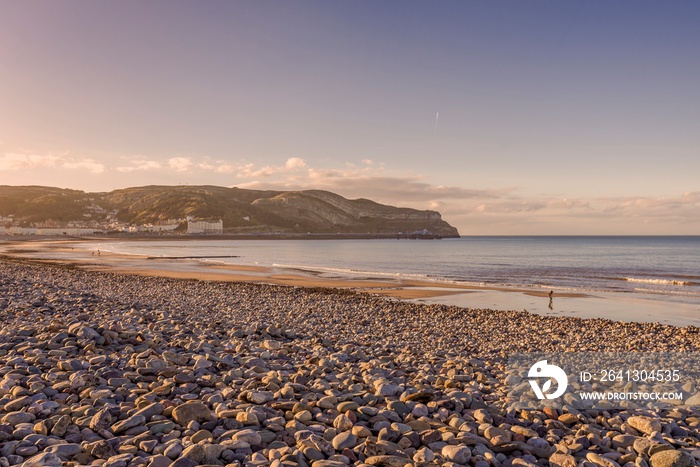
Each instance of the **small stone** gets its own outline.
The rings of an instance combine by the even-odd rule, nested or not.
[[[172,443],[164,450],[163,454],[166,456],[171,459],[177,459],[180,455],[181,454],[183,449],[181,444],[177,443]]]
[[[108,409],[102,409],[95,414],[92,418],[89,424],[90,429],[96,432],[100,430],[109,428],[113,423],[113,417]]]
[[[194,444],[189,446],[182,451],[181,458],[188,458],[194,461],[198,464],[202,463],[206,456],[206,454],[203,445]]]
[[[192,435],[190,439],[192,443],[197,443],[204,440],[208,439],[213,440],[213,436],[211,432],[207,430],[199,430],[193,435]]]
[[[346,467],[348,466],[344,462],[332,460],[320,459],[322,460],[317,460],[312,463],[310,467]],[[273,467],[271,463],[270,467]]]
[[[339,412],[344,413],[348,411],[353,411],[358,409],[360,405],[353,401],[345,401],[338,404],[337,409]]]
[[[378,386],[376,390],[375,395],[380,396],[389,397],[398,395],[401,391],[400,386],[394,383],[385,383]]]
[[[32,445],[33,446],[21,446],[16,448],[15,450],[15,454],[20,455],[24,457],[29,457],[35,455],[39,450],[40,449],[36,446]]]
[[[427,447],[424,446],[417,450],[413,457],[413,461],[420,463],[430,463],[435,459],[435,455],[433,451]]]
[[[170,465],[172,466],[170,467],[197,467],[198,463],[191,459],[182,457],[178,459]]]
[[[114,434],[118,434],[126,431],[134,427],[145,425],[146,421],[146,417],[142,415],[134,415],[126,419],[116,423],[110,428]]]
[[[471,457],[471,452],[469,448],[465,446],[459,445],[448,445],[443,447],[441,453],[444,458],[457,464],[463,465],[468,464]]]
[[[365,460],[365,464],[373,465],[380,467],[403,467],[408,464],[412,465],[414,463],[409,459],[402,457],[390,455],[378,455],[369,457]]]
[[[33,421],[37,418],[34,415],[26,412],[21,412],[17,411],[6,414],[0,421],[4,424],[15,426],[21,423],[28,423]]]
[[[493,423],[493,419],[489,413],[484,409],[478,409],[474,411],[473,415],[474,419],[482,423],[492,424]]]
[[[614,449],[621,448],[626,448],[633,445],[638,438],[635,436],[627,434],[623,434],[612,437],[612,446]]]
[[[345,431],[349,430],[353,427],[353,423],[345,414],[339,414],[333,422],[333,427],[341,431]]]
[[[248,396],[248,400],[252,403],[257,405],[261,405],[271,401],[274,399],[274,394],[270,391],[252,391]]]
[[[621,467],[618,463],[606,457],[596,454],[592,452],[588,452],[585,459],[599,467]]]
[[[120,454],[110,457],[101,467],[126,467],[129,462],[134,458],[133,454],[126,453],[124,454]]]
[[[640,432],[648,435],[661,430],[661,423],[658,419],[654,419],[650,417],[644,416],[632,416],[627,419],[627,422],[631,427]]]
[[[185,427],[192,421],[203,422],[215,420],[215,417],[207,405],[200,402],[188,402],[178,406],[173,409],[172,414],[173,419],[181,426]]]
[[[88,454],[96,458],[103,459],[107,459],[117,454],[112,444],[105,440],[101,440],[86,445],[85,450]]]
[[[576,467],[577,465],[576,459],[572,456],[567,454],[559,453],[553,453],[549,458],[549,465],[552,467]]]
[[[252,446],[258,446],[262,444],[262,439],[259,433],[255,431],[249,429],[245,429],[237,432],[232,435],[232,440],[237,441],[242,441],[247,443]]]
[[[569,413],[566,413],[559,415],[558,420],[559,421],[566,425],[573,425],[579,423],[580,421],[576,415]]]
[[[313,420],[313,415],[307,410],[303,410],[295,414],[294,419],[302,423],[306,423],[309,422]]]
[[[162,414],[164,408],[162,404],[158,403],[151,403],[138,411],[133,415],[141,415],[145,417],[146,421],[150,421],[153,416]]]
[[[63,437],[65,434],[72,421],[70,415],[62,415],[54,424],[51,429],[51,434],[58,437]]]
[[[172,464],[172,460],[169,458],[163,455],[157,455],[150,458],[150,462],[148,463],[148,467],[168,467]]]
[[[341,451],[346,448],[350,448],[351,449],[355,447],[357,443],[357,436],[356,436],[349,432],[343,432],[334,437],[332,441],[332,445],[337,451]]]
[[[71,443],[65,443],[63,444],[58,444],[47,447],[44,451],[46,453],[51,453],[55,454],[60,457],[68,459],[83,451],[81,444]]]

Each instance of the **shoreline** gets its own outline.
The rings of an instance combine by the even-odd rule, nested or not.
[[[86,239],[68,239],[62,238],[52,240],[8,241],[0,245],[6,256],[27,260],[72,265],[88,270],[153,277],[210,281],[242,282],[304,287],[339,288],[374,294],[393,300],[403,300],[429,304],[442,304],[470,308],[526,311],[544,316],[593,318],[606,318],[627,322],[657,322],[679,326],[700,326],[700,305],[675,302],[666,297],[640,293],[604,292],[583,293],[554,290],[552,309],[548,305],[548,290],[531,288],[487,286],[406,279],[391,279],[367,277],[322,277],[319,271],[247,265],[208,263],[195,258],[176,258],[103,252],[98,257],[93,250],[68,247],[73,244],[84,243]],[[669,306],[673,307],[673,313],[669,313]]]

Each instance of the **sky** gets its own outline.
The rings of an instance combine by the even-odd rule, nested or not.
[[[45,185],[99,192],[130,186],[200,184],[260,189],[326,189],[350,198],[366,198],[393,205],[436,210],[463,235],[700,234],[700,1],[595,0],[324,1],[73,1],[0,0],[0,185]]]

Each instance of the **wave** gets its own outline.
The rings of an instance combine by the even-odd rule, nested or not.
[[[688,286],[693,286],[700,285],[700,283],[689,281],[670,279],[647,278],[629,277],[625,277],[620,279],[627,282],[661,285]]]
[[[343,274],[374,276],[401,278],[428,279],[431,277],[424,274],[397,273],[391,272],[367,271],[348,268],[339,268],[315,266],[273,263],[272,266],[280,268],[301,270],[313,272],[319,272]]]

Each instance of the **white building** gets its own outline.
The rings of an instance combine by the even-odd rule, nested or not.
[[[37,235],[38,230],[37,228],[29,227],[22,227],[14,226],[10,228],[8,233],[12,235]]]
[[[220,218],[218,221],[196,220],[193,220],[190,218],[188,218],[187,223],[187,230],[188,234],[223,234],[223,222]]]

